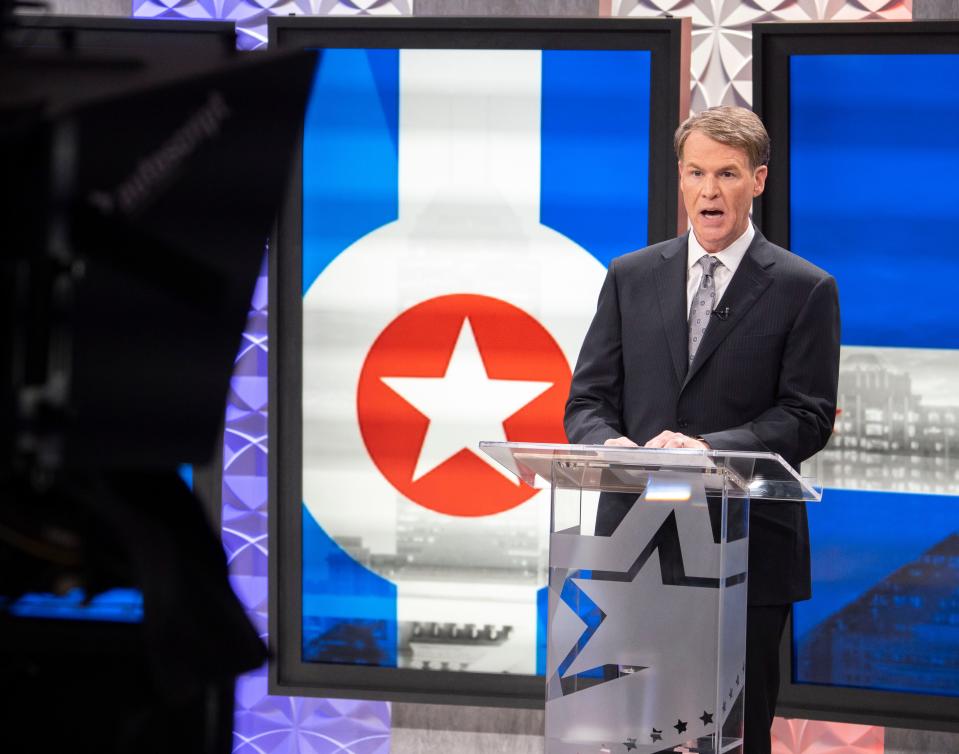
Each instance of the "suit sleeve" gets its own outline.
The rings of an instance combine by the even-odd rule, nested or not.
[[[753,420],[736,427],[703,435],[703,439],[715,449],[766,451],[776,452],[797,468],[799,464],[823,448],[831,436],[835,419],[840,349],[840,326],[838,292],[835,279],[828,275],[814,286],[799,313],[786,339],[778,383],[776,403]]]
[[[572,379],[570,392],[565,411],[564,424],[569,442],[579,444],[602,444],[608,439],[624,436],[622,416],[623,385],[622,346],[622,324],[616,276],[616,259],[610,266],[599,296],[596,313],[586,334]]]

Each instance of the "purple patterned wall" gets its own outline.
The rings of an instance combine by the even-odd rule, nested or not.
[[[268,438],[268,292],[267,264],[263,264],[228,394],[223,450],[222,536],[230,567],[231,583],[262,638],[268,639],[268,486],[267,482]],[[277,696],[268,694],[267,671],[265,667],[238,679],[233,752],[245,754],[388,754],[390,746],[390,711],[388,703]]]
[[[245,50],[265,48],[267,43],[267,20],[270,15],[409,15],[412,11],[412,0],[133,0],[133,17],[145,18],[184,19],[210,19],[227,20],[236,22],[238,48]]]

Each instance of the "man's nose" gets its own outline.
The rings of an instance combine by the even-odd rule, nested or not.
[[[716,196],[718,192],[718,183],[715,177],[709,176],[707,174],[702,184],[702,195],[707,198],[712,198]]]

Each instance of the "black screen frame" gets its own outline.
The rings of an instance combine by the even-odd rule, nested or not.
[[[400,668],[307,663],[301,660],[301,492],[302,298],[301,294],[302,222],[302,132],[286,201],[281,210],[270,260],[270,386],[269,525],[270,529],[269,622],[272,656],[268,683],[271,693],[411,702],[535,708],[544,707],[544,682],[540,676],[442,672]],[[413,17],[391,19],[377,18],[270,17],[268,46],[272,49],[336,48],[477,49],[593,49],[652,50],[650,101],[664,104],[650,109],[650,143],[648,243],[660,242],[685,230],[672,147],[673,132],[688,112],[690,19],[628,19]]]
[[[16,14],[8,31],[13,47],[54,47],[68,45],[69,49],[88,53],[99,50],[127,51],[141,55],[166,57],[171,64],[195,65],[205,62],[220,62],[236,52],[236,29],[233,21],[128,18],[122,17],[69,15]]]
[[[896,22],[758,23],[753,28],[753,109],[764,121],[774,147],[765,193],[756,202],[754,218],[765,236],[774,243],[789,249],[791,239],[790,216],[790,59],[792,55],[889,54],[959,54],[959,21]],[[833,685],[793,682],[793,645],[792,622],[790,617],[780,651],[781,678],[778,714],[793,717],[930,730],[959,731],[959,697],[889,691]]]

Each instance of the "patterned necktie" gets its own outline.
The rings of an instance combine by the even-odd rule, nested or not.
[[[699,286],[692,299],[689,315],[688,353],[691,364],[708,325],[710,316],[715,307],[716,299],[715,285],[713,276],[716,266],[722,263],[716,257],[708,254],[702,256],[697,262],[703,270],[702,276]]]

